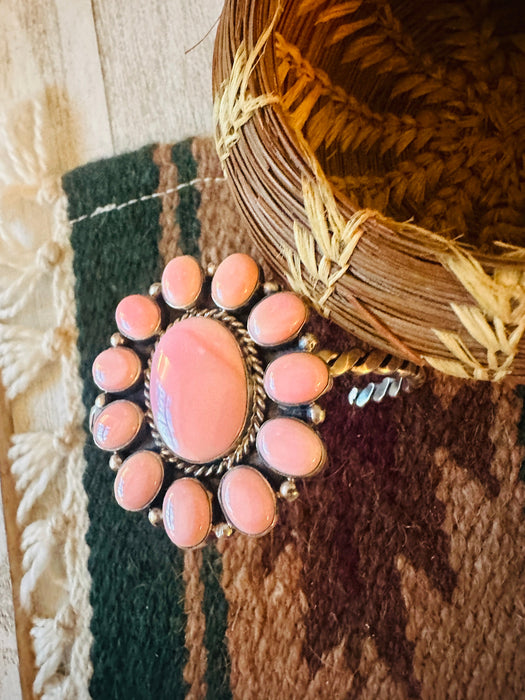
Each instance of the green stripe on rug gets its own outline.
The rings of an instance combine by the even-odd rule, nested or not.
[[[199,240],[201,229],[197,214],[200,204],[200,193],[195,187],[191,186],[179,191],[179,202],[176,212],[176,221],[179,225],[180,229],[179,245],[183,254],[200,257]],[[197,178],[198,167],[191,150],[191,140],[187,140],[174,145],[172,152],[172,159],[178,170],[178,182],[183,183],[189,183]]]
[[[215,547],[210,545],[203,552],[203,563],[201,571],[201,578],[204,584],[203,612],[206,620],[205,641],[207,652],[207,669],[205,678],[208,688],[207,697],[211,700],[219,700],[231,698],[230,683],[230,661],[226,638],[228,606],[221,584],[222,564],[222,557]],[[180,230],[179,245],[183,253],[200,257],[199,239],[201,229],[198,213],[201,198],[200,193],[193,185],[180,191],[176,217]],[[179,182],[191,182],[198,177],[198,165],[193,155],[190,139],[174,145],[172,152],[173,162],[177,165]]]
[[[186,692],[183,671],[187,656],[184,644],[185,635],[184,590],[182,577],[183,557],[162,531],[152,528],[143,513],[126,513],[117,506],[112,493],[113,476],[108,466],[108,456],[100,452],[88,437],[85,453],[87,466],[84,482],[89,499],[90,528],[87,537],[91,552],[89,564],[92,578],[91,602],[93,607],[92,631],[94,636],[92,655],[94,670],[90,691],[94,700],[183,698]],[[94,358],[109,342],[110,334],[115,331],[114,310],[119,300],[131,292],[146,292],[150,283],[160,276],[158,251],[160,202],[158,198],[135,202],[112,212],[92,215],[96,208],[112,204],[122,204],[154,193],[158,185],[158,168],[152,161],[152,148],[147,149],[78,169],[64,177],[63,185],[69,199],[69,218],[88,217],[74,225],[72,233],[81,373],[84,384],[84,401],[88,412],[97,392],[91,380],[91,365]]]

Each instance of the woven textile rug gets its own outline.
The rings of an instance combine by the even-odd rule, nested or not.
[[[320,429],[331,459],[323,473],[302,487],[299,501],[283,506],[281,522],[271,534],[258,540],[237,535],[196,552],[178,552],[161,529],[152,528],[144,514],[125,513],[114,502],[108,456],[95,449],[89,436],[76,467],[57,472],[52,478],[71,478],[76,496],[59,501],[65,516],[56,527],[70,546],[67,529],[86,506],[79,479],[78,464],[85,466],[83,485],[87,496],[89,560],[83,556],[80,538],[67,556],[78,554],[74,567],[65,568],[64,590],[71,602],[60,609],[37,658],[41,690],[48,697],[92,697],[98,700],[182,698],[296,699],[311,698],[520,698],[525,689],[525,485],[520,471],[524,455],[523,393],[504,386],[469,383],[435,375],[416,393],[362,409],[350,408],[346,398],[352,379],[342,377],[324,401],[328,417]],[[113,314],[118,301],[127,294],[144,291],[159,278],[163,264],[179,252],[199,256],[204,264],[216,263],[233,251],[254,252],[231,199],[211,141],[198,139],[174,145],[159,145],[75,170],[62,179],[69,221],[61,221],[65,247],[72,243],[76,321],[84,406],[89,411],[97,392],[91,380],[91,363],[115,329]],[[314,318],[310,324],[326,347],[344,350],[352,341],[336,327]],[[80,385],[71,373],[69,403]],[[91,672],[85,650],[91,627]],[[89,585],[90,612],[82,592]],[[56,631],[67,630],[52,647]]]
[[[282,509],[282,522],[269,537],[253,539],[238,535],[201,551],[182,554],[140,514],[124,513],[114,504],[108,459],[87,442],[85,486],[89,499],[89,533],[93,643],[91,693],[96,698],[291,698],[518,697],[525,687],[524,608],[525,487],[518,477],[524,449],[518,444],[522,400],[509,388],[432,377],[425,387],[407,398],[353,410],[345,402],[351,380],[342,380],[326,399],[327,419],[321,430],[331,458],[326,471],[303,488],[299,501]],[[92,405],[96,392],[90,378],[90,364],[114,330],[113,311],[122,295],[146,291],[151,281],[158,280],[162,264],[178,253],[198,255],[204,264],[216,262],[235,250],[250,252],[250,245],[233,205],[210,141],[197,140],[170,146],[158,146],[74,171],[64,178],[72,229],[81,368],[86,408]],[[343,349],[350,340],[338,329],[315,319],[312,324],[327,346]]]

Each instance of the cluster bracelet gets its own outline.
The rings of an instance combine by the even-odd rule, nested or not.
[[[228,256],[219,266],[204,273],[197,260],[189,256],[176,257],[167,264],[160,283],[152,285],[147,296],[136,294],[121,299],[115,314],[118,331],[111,338],[111,346],[94,358],[93,381],[101,391],[91,411],[90,426],[96,446],[111,453],[110,466],[116,473],[114,488],[116,501],[127,511],[147,510],[152,525],[163,525],[172,542],[183,549],[202,546],[211,536],[222,537],[236,530],[252,536],[264,535],[274,527],[278,518],[278,499],[292,500],[297,497],[296,479],[310,478],[319,472],[327,461],[326,449],[315,427],[324,421],[325,413],[316,401],[332,387],[333,379],[345,373],[378,375],[363,388],[352,387],[347,400],[356,408],[418,387],[425,377],[422,368],[377,350],[366,352],[357,348],[341,353],[318,349],[318,341],[312,333],[302,333],[310,312],[300,296],[264,280],[261,269],[250,256],[238,253]]]

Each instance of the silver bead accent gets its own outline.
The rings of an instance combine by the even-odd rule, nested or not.
[[[265,282],[263,286],[263,291],[265,295],[269,295],[274,293],[280,291],[281,287],[278,283],[271,281],[273,282]]]
[[[300,337],[298,341],[298,345],[300,349],[306,352],[314,352],[318,345],[318,340],[313,333],[306,333]]]
[[[324,409],[319,405],[314,403],[308,407],[307,412],[307,416],[310,421],[316,425],[323,423],[326,417],[326,413]]]
[[[111,470],[117,472],[124,461],[122,459],[118,453],[113,453],[110,458],[109,462],[109,466]]]
[[[282,482],[279,490],[280,496],[288,502],[292,502],[298,498],[299,494],[294,479],[289,479]]]
[[[124,338],[119,332],[115,332],[111,337],[110,339],[110,343],[112,347],[116,347],[124,344],[125,343],[125,339]]]
[[[148,519],[151,524],[155,527],[160,526],[163,520],[162,511],[160,508],[151,508],[148,513]]]
[[[206,268],[206,274],[211,277],[212,276],[214,275],[217,269],[217,265],[213,263],[209,263]]]
[[[162,288],[161,282],[157,282],[152,284],[149,288],[148,293],[150,297],[156,298],[160,296]]]
[[[105,393],[101,393],[96,397],[95,402],[95,406],[98,408],[103,408],[106,404],[106,395]]]
[[[233,533],[233,528],[226,523],[218,523],[213,529],[214,534],[218,539],[230,537]]]

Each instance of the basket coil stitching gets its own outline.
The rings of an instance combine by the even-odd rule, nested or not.
[[[288,281],[293,289],[309,299],[317,310],[327,317],[330,313],[326,302],[335,289],[336,283],[348,270],[352,254],[363,233],[361,226],[366,220],[374,216],[375,212],[368,210],[358,211],[348,222],[341,215],[329,188],[323,183],[304,180],[303,185],[303,192],[305,208],[311,225],[311,232],[294,221],[294,238],[297,251],[293,251],[290,247],[285,247],[284,252],[289,268]],[[305,284],[302,272],[303,267],[308,272],[310,284]],[[323,284],[324,290],[319,288],[319,283]]]
[[[262,51],[265,47],[281,11],[280,5],[270,24],[262,34],[252,52],[248,56],[245,42],[241,43],[236,53],[229,79],[224,81],[214,102],[213,115],[216,126],[216,148],[221,162],[227,159],[233,146],[237,143],[240,137],[242,128],[258,110],[267,105],[276,103],[280,100],[277,95],[266,95],[252,96],[248,90],[248,80]]]

